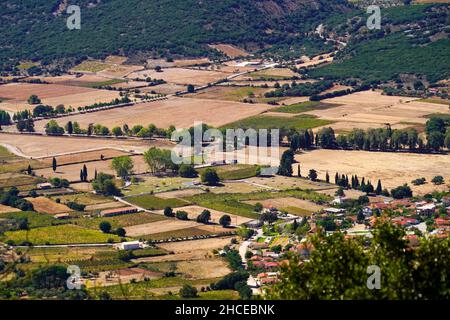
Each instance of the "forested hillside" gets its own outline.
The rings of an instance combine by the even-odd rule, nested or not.
[[[305,40],[303,33],[330,16],[350,11],[351,6],[344,0],[284,0],[280,1],[262,0],[182,0],[110,0],[106,1],[78,0],[75,4],[81,6],[81,30],[68,30],[66,22],[69,15],[65,12],[68,2],[64,0],[5,0],[0,3],[1,18],[0,23],[0,62],[2,70],[9,69],[21,60],[40,60],[45,66],[56,60],[65,60],[68,65],[87,57],[100,58],[110,54],[136,55],[143,52],[161,56],[167,55],[202,56],[214,54],[207,44],[221,42],[239,45],[248,50],[253,50],[296,42],[297,46]],[[313,49],[315,45],[309,41],[306,47]],[[319,48],[323,44],[318,40]]]
[[[326,29],[335,36],[349,35],[348,46],[336,55],[336,62],[330,65],[310,71],[311,76],[343,79],[352,77],[372,81],[384,81],[397,78],[398,74],[414,74],[426,77],[428,81],[432,82],[450,77],[450,42],[449,37],[450,27],[449,6],[445,4],[419,5],[397,7],[382,10],[382,29],[369,31],[366,26],[367,14],[362,13],[349,17],[341,17],[330,19]]]

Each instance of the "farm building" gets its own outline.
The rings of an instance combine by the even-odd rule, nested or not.
[[[110,217],[120,215],[136,213],[138,212],[138,209],[134,207],[123,207],[125,208],[120,208],[104,210],[100,212],[100,216],[103,217]]]
[[[139,241],[132,241],[128,242],[123,242],[116,245],[116,248],[120,250],[133,250],[140,249],[143,245],[144,244]]]

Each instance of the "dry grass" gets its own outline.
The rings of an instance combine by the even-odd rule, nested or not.
[[[320,179],[324,179],[327,170],[332,178],[335,173],[351,175],[357,174],[360,179],[364,177],[376,185],[378,179],[381,179],[383,187],[392,188],[408,183],[416,193],[422,194],[437,190],[443,190],[448,188],[444,185],[440,186],[436,186],[430,183],[420,186],[412,186],[411,181],[417,178],[424,177],[429,181],[436,175],[443,175],[447,182],[450,177],[450,157],[447,155],[439,155],[381,152],[352,151],[332,150],[319,150],[300,154],[294,158],[301,163],[303,172],[308,172],[311,168],[317,170]]]
[[[61,155],[67,153],[83,152],[96,150],[113,149],[122,150],[128,152],[132,150],[142,152],[146,151],[153,146],[160,148],[171,148],[173,144],[162,141],[123,140],[113,139],[99,139],[87,138],[65,137],[37,136],[14,134],[0,134],[0,144],[11,146],[18,153],[36,158],[41,157],[47,157]]]
[[[100,123],[110,128],[117,126],[121,126],[126,123],[131,127],[137,124],[146,126],[152,123],[161,128],[166,128],[173,125],[179,128],[188,128],[194,125],[195,122],[202,122],[217,127],[245,118],[259,114],[269,109],[269,106],[260,104],[247,104],[235,102],[185,98],[173,98],[166,100],[139,104],[129,107],[106,110],[93,113],[76,115],[63,118],[57,120],[61,125],[65,125],[69,121],[77,121],[81,127],[85,128],[91,123]],[[47,121],[37,121],[35,124],[36,130],[42,132]]]
[[[436,104],[418,101],[414,98],[391,96],[386,96],[376,91],[365,91],[325,100],[322,102],[340,105],[334,108],[329,108],[325,110],[314,110],[306,113],[320,118],[336,121],[331,127],[341,131],[350,130],[354,128],[360,128],[364,129],[371,128],[384,127],[386,123],[389,123],[395,128],[401,129],[415,124],[422,125],[427,121],[426,116],[433,113],[439,113],[450,114],[448,106],[440,104]]]
[[[103,161],[94,161],[83,163],[73,164],[58,166],[56,171],[54,173],[52,167],[41,169],[35,170],[36,175],[42,177],[48,178],[52,177],[57,177],[62,179],[66,179],[70,181],[80,181],[80,171],[83,167],[83,165],[86,165],[88,173],[88,179],[93,179],[94,177],[95,171],[115,175],[115,171],[111,168],[112,160],[105,160]],[[132,158],[134,165],[134,172],[138,174],[146,172],[148,170],[148,166],[146,165],[142,156],[133,156]]]
[[[54,107],[61,104],[67,107],[71,106],[75,108],[90,105],[99,102],[109,102],[119,97],[119,93],[114,91],[102,90],[73,86],[67,86],[56,84],[39,84],[17,83],[12,83],[0,86],[0,97],[9,99],[0,104],[0,109],[13,112],[29,109],[33,109],[36,105],[29,105],[27,101],[30,96],[34,94],[38,96],[41,100],[42,104],[50,105]]]
[[[232,58],[240,57],[249,55],[249,53],[242,49],[232,45],[226,44],[217,44],[213,45],[209,45],[210,47],[215,49],[219,51]]]
[[[0,213],[5,213],[16,212],[20,212],[21,210],[19,209],[4,205],[0,204]]]
[[[137,237],[146,235],[150,235],[160,233],[164,233],[177,230],[189,228],[193,228],[202,225],[194,221],[185,221],[173,219],[169,219],[171,220],[167,220],[149,223],[138,225],[130,226],[126,228],[127,235],[133,237]]]
[[[57,203],[48,198],[42,197],[33,198],[29,197],[31,198],[25,198],[33,204],[34,210],[40,213],[53,214],[65,213],[68,212],[72,211],[70,208],[65,205],[61,203]]]
[[[134,72],[127,76],[128,78],[132,79],[139,78],[144,79],[148,77],[154,79],[162,79],[169,83],[184,85],[192,84],[198,86],[204,85],[215,82],[226,77],[223,73],[219,72],[182,68],[168,68],[163,70],[163,72],[157,72],[154,70],[145,70]]]

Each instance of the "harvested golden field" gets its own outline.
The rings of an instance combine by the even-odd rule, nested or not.
[[[309,180],[296,177],[298,169],[297,170],[297,164],[293,166],[293,177],[274,176],[270,177],[254,177],[246,180],[246,182],[257,186],[265,187],[269,189],[277,189],[281,190],[299,188],[304,189],[319,190],[324,189],[335,188],[335,186],[328,184],[324,182],[313,182]],[[301,164],[301,171],[303,176],[307,176],[308,172]]]
[[[39,136],[12,134],[0,134],[0,144],[8,147],[10,151],[20,156],[37,158],[42,157],[47,157],[61,155],[68,153],[102,150],[106,148],[119,150],[129,152],[133,150],[137,152],[142,152],[146,151],[151,147],[165,148],[169,149],[173,146],[171,143],[159,140],[149,140],[145,141],[141,140],[102,139],[73,137]]]
[[[158,72],[154,70],[144,70],[132,73],[127,76],[127,78],[132,79],[139,78],[144,79],[150,77],[153,79],[162,79],[169,83],[184,85],[192,84],[198,86],[206,85],[217,81],[226,77],[223,73],[214,71],[209,71],[192,69],[184,68],[165,68],[162,72]]]
[[[417,124],[425,124],[427,120],[426,116],[433,113],[445,113],[450,114],[448,106],[440,104],[436,104],[419,101],[415,98],[392,96],[386,96],[376,91],[363,91],[340,97],[322,100],[325,103],[337,104],[337,107],[324,110],[314,110],[305,113],[310,114],[323,119],[332,120],[338,122],[330,126],[340,130],[351,129],[356,127],[361,128],[382,127],[389,123],[397,128],[401,128]]]
[[[58,165],[63,165],[67,164],[84,162],[89,161],[93,161],[100,160],[102,155],[106,159],[127,155],[131,154],[129,153],[118,150],[112,149],[104,149],[102,150],[98,150],[79,153],[68,154],[55,157]],[[49,166],[52,166],[53,157],[49,157],[41,159],[42,162]]]
[[[195,122],[202,122],[212,126],[217,127],[242,119],[262,113],[268,110],[271,106],[260,104],[247,104],[234,102],[173,97],[166,100],[157,101],[139,104],[129,107],[100,111],[94,113],[82,114],[56,119],[60,125],[64,125],[69,121],[77,121],[82,128],[86,128],[90,123],[99,123],[110,128],[117,126],[122,126],[126,123],[131,127],[138,124],[146,126],[150,124],[154,124],[158,127],[163,128],[168,128],[171,124],[178,128],[188,128],[194,125]],[[36,131],[43,131],[47,121],[37,121],[35,124]]]
[[[177,272],[183,273],[186,278],[191,279],[203,279],[216,278],[223,277],[231,272],[226,263],[223,259],[217,258],[213,258],[211,259],[204,259],[196,260],[182,261],[176,264],[177,268]]]
[[[301,62],[294,67],[299,68],[303,68],[321,64],[326,63],[332,62],[334,58],[333,59],[331,52],[327,54],[320,55],[310,58],[304,55],[301,59]]]
[[[174,231],[187,228],[192,228],[202,225],[194,221],[185,221],[174,219],[169,219],[171,220],[166,220],[155,222],[137,225],[126,227],[126,235],[132,237],[136,237],[160,233]],[[182,210],[184,211],[184,207]]]
[[[32,198],[30,197],[25,199],[27,200],[33,204],[34,210],[40,213],[53,214],[66,213],[71,211],[73,210],[63,204],[54,202],[50,199],[43,197]]]
[[[230,245],[230,237],[223,237],[221,238],[205,239],[188,241],[169,243],[158,245],[163,249],[177,253],[190,252],[199,250],[200,251],[209,251],[215,249],[222,249],[226,245]]]
[[[317,151],[306,152],[296,155],[295,159],[300,162],[304,174],[312,168],[318,171],[319,179],[324,179],[327,170],[332,178],[336,172],[350,176],[356,174],[360,179],[364,177],[371,180],[372,184],[376,185],[378,179],[381,179],[382,185],[390,189],[396,187],[405,183],[409,184],[416,194],[424,194],[436,190],[441,190],[448,189],[445,185],[435,186],[430,182],[433,177],[437,175],[443,175],[447,182],[450,180],[450,157],[446,155],[415,154],[407,153],[381,152],[351,151],[333,150],[315,150]],[[412,185],[411,181],[424,176],[429,183],[417,187]]]
[[[89,161],[91,162],[73,164],[58,166],[54,173],[52,167],[41,169],[35,170],[36,176],[48,178],[53,177],[51,178],[57,177],[62,179],[66,179],[72,182],[75,181],[80,181],[80,171],[83,167],[83,165],[86,165],[88,173],[88,179],[92,179],[94,177],[95,171],[115,175],[115,171],[111,168],[112,160],[106,160],[102,161],[101,160],[97,161]],[[142,156],[133,156],[132,158],[134,165],[133,171],[138,174],[146,172],[148,170],[148,166],[145,163]]]
[[[270,68],[268,69],[261,70],[236,77],[234,80],[241,81],[264,80],[262,81],[273,80],[280,80],[293,77],[294,76],[300,76],[288,68]]]
[[[144,93],[150,94],[154,92],[161,94],[169,95],[170,94],[174,94],[178,92],[182,92],[187,90],[187,86],[185,85],[179,85],[171,83],[164,83],[166,84],[162,84],[154,86],[142,88],[138,89],[142,92],[140,93]]]
[[[209,45],[209,47],[213,48],[223,53],[231,58],[241,57],[250,55],[249,54],[249,53],[244,50],[233,45],[225,44],[217,44],[213,45]]]
[[[20,212],[21,210],[19,209],[4,205],[0,204],[0,213],[5,213],[16,212]]]
[[[0,97],[8,99],[0,104],[0,109],[13,112],[29,109],[33,109],[36,105],[30,105],[27,101],[31,95],[37,95],[41,100],[42,104],[50,105],[54,107],[62,103],[67,109],[70,105],[74,108],[90,105],[100,102],[109,102],[119,97],[119,92],[81,87],[73,86],[67,86],[56,84],[39,84],[17,83],[12,83],[0,86]]]

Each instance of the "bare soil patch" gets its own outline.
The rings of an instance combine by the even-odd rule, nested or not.
[[[200,224],[195,221],[186,221],[171,219],[172,220],[167,220],[150,223],[138,225],[131,226],[126,228],[127,236],[135,237],[154,234],[173,231],[176,230],[199,226]]]
[[[242,49],[232,45],[226,44],[217,44],[213,45],[209,45],[210,47],[215,49],[219,51],[232,58],[247,56],[249,55],[249,53]]]
[[[21,210],[16,208],[0,204],[0,213],[5,213],[16,212],[20,212]]]
[[[53,214],[54,214],[64,213],[72,211],[70,208],[63,204],[59,203],[59,204],[47,198],[43,197],[31,198],[25,198],[33,204],[34,210],[40,213]]]

